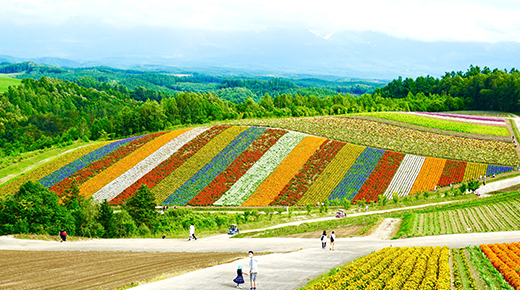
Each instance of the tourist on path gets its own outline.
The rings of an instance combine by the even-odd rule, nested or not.
[[[67,234],[65,230],[61,229],[59,232],[59,233],[61,240],[60,242],[65,242],[67,237]]]
[[[324,230],[321,237],[322,247],[322,249],[325,249],[326,247],[327,239],[327,235],[325,230]]]
[[[196,236],[195,235],[195,228],[193,223],[191,223],[189,230],[189,241],[193,240],[191,239],[197,240]]]
[[[237,271],[237,277],[232,281],[235,282],[237,284],[236,288],[243,288],[241,284],[244,284],[245,282],[243,276],[243,274],[246,274],[247,276],[247,273],[243,273],[242,271],[242,267],[243,266],[239,265]]]
[[[256,290],[257,284],[258,263],[254,256],[253,251],[249,251],[250,262],[249,265],[249,270],[250,280],[251,290]]]
[[[335,235],[334,231],[333,230],[330,236],[330,250],[334,251],[335,241],[336,236]]]

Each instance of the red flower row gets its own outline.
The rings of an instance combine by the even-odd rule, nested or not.
[[[447,160],[443,171],[439,180],[438,186],[447,186],[451,184],[458,183],[462,182],[467,162],[461,161],[451,160]]]
[[[364,183],[359,192],[354,198],[353,201],[365,199],[367,201],[372,201],[377,200],[378,196],[383,194],[388,187],[391,181],[398,169],[401,163],[404,158],[405,154],[391,151],[385,151],[385,152],[372,172],[369,176],[366,182]]]
[[[98,174],[109,167],[152,140],[165,133],[166,132],[158,132],[160,133],[149,134],[134,140],[127,144],[106,155],[102,158],[92,163],[51,187],[50,190],[55,192],[60,196],[64,194],[70,187],[75,178],[79,186],[84,183],[94,176]]]
[[[211,205],[216,201],[226,192],[230,189],[233,184],[237,182],[265,153],[270,148],[284,135],[288,132],[284,130],[268,129],[261,135],[247,148],[221,173],[190,201],[187,203],[190,205]]]
[[[205,131],[182,147],[168,158],[152,170],[138,180],[110,201],[110,204],[121,204],[125,203],[127,199],[135,194],[140,186],[144,184],[151,189],[180,166],[187,160],[196,153],[216,136],[231,126],[215,126]]]
[[[320,147],[307,161],[300,171],[296,174],[275,199],[269,205],[294,205],[303,195],[323,171],[335,156],[343,147],[346,143],[328,139]]]

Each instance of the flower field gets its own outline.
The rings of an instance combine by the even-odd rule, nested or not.
[[[450,253],[449,248],[445,247],[388,247],[369,255],[359,259],[354,262],[335,274],[305,289],[310,290],[363,289],[433,289],[446,290],[451,289],[451,274],[449,262]]]
[[[156,133],[108,142],[98,143],[78,149],[16,179],[0,188],[1,193],[13,194],[21,183],[28,180],[38,181],[61,196],[75,180],[83,196],[92,196],[97,200],[107,199],[111,204],[121,204],[134,194],[141,185],[149,186],[158,204],[171,205],[222,205],[231,206],[306,205],[329,200],[374,201],[381,195],[391,198],[395,192],[402,197],[412,194],[492,174],[498,174],[514,170],[513,166],[495,165],[427,157],[351,144],[335,140],[312,136],[297,132],[263,127],[229,126],[213,126]],[[497,223],[496,228],[504,228],[517,218],[512,216],[489,224]],[[484,223],[476,223],[475,228],[495,228]],[[451,232],[459,231],[465,226],[452,226]],[[513,214],[508,209],[500,214]],[[425,226],[430,220],[422,220]]]
[[[494,267],[503,275],[510,285],[517,289],[520,289],[520,278],[519,274],[520,264],[520,245],[517,243],[513,243],[509,244],[498,244],[480,245],[480,247],[484,253],[489,259]]]
[[[510,141],[510,136],[504,137],[508,142],[475,138],[470,138],[453,133],[441,133],[419,130],[366,119],[342,117],[313,117],[308,118],[267,119],[261,120],[246,120],[236,121],[235,124],[247,125],[251,124],[276,128],[280,128],[309,134],[360,145],[367,146],[422,156],[449,159],[463,160],[469,162],[514,166],[520,165],[520,160],[516,154],[514,145]]]

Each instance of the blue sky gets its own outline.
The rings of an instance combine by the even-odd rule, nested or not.
[[[14,25],[20,28],[33,24],[60,25],[69,23],[96,24],[107,24],[121,29],[144,26],[180,29],[238,30],[259,31],[272,27],[305,28],[325,38],[339,31],[370,31],[381,32],[395,37],[426,41],[472,41],[487,42],[510,41],[520,42],[520,1],[495,0],[491,1],[447,0],[428,0],[414,1],[410,0],[318,1],[305,1],[261,0],[248,1],[234,0],[198,0],[193,1],[163,0],[24,0],[0,0],[0,29],[2,24]]]

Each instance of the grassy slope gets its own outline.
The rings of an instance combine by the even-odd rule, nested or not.
[[[10,78],[4,77],[0,75],[0,92],[3,92],[7,90],[9,86],[16,86],[20,84],[22,80]]]
[[[392,120],[427,127],[458,132],[499,136],[509,136],[508,130],[504,127],[500,127],[485,125],[473,124],[439,119],[432,117],[418,116],[410,114],[400,113],[363,113],[359,115],[369,116]]]

